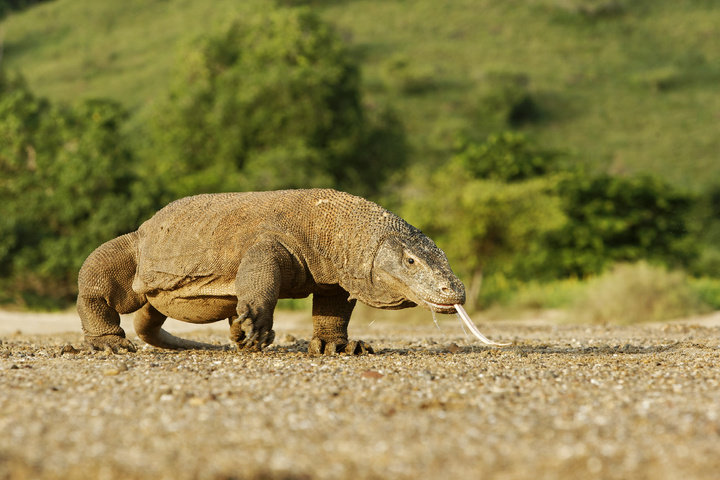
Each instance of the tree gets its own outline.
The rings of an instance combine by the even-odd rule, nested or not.
[[[566,226],[548,237],[547,248],[555,253],[546,267],[556,272],[557,276],[574,276],[583,277],[600,273],[613,264],[619,262],[635,262],[643,259],[674,267],[679,266],[687,267],[697,255],[697,246],[692,240],[687,214],[693,204],[693,197],[679,191],[663,180],[650,175],[642,175],[628,178],[612,176],[605,174],[591,176],[578,173],[568,177],[558,185],[558,192],[563,200],[563,208],[569,220]]]
[[[484,142],[478,143],[462,139],[458,142],[457,152],[452,161],[461,166],[473,177],[502,182],[516,182],[552,174],[562,170],[559,161],[560,156],[559,152],[542,150],[530,142],[524,135],[508,131],[498,134],[489,135]]]
[[[521,281],[597,275],[616,263],[646,260],[674,267],[688,267],[697,254],[697,243],[691,236],[687,215],[695,200],[656,177],[645,175],[628,178],[599,174],[594,175],[560,164],[558,153],[540,150],[519,133],[492,135],[483,143],[465,142],[444,168],[434,174],[426,187],[416,187],[409,191],[405,214],[444,246],[454,265],[471,278],[468,299],[470,303],[477,299],[483,272],[488,271]]]
[[[715,184],[702,191],[696,198],[689,218],[690,228],[695,234],[698,246],[698,255],[694,260],[690,270],[694,275],[716,277],[720,271],[720,184]]]
[[[3,205],[3,213],[0,217],[0,273],[4,295],[19,303],[27,296],[42,296],[61,301],[71,301],[76,291],[77,272],[85,258],[95,247],[115,236],[133,230],[153,207],[133,176],[131,153],[124,147],[119,131],[124,115],[118,105],[105,101],[87,101],[73,108],[59,108],[33,95],[21,77],[10,78],[0,75],[0,199]]]
[[[249,18],[237,19],[226,31],[207,39],[189,53],[181,79],[154,118],[156,173],[166,180],[174,197],[205,191],[216,191],[334,186],[368,195],[376,193],[388,173],[402,166],[405,160],[404,134],[396,119],[382,108],[368,116],[361,104],[359,67],[335,31],[310,10],[281,8]],[[389,149],[383,155],[371,148],[378,139]]]
[[[538,176],[538,172],[547,173],[552,172],[556,156],[549,152],[543,152],[534,147],[521,135],[508,133],[489,137],[484,144],[466,143],[443,169],[437,171],[428,182],[409,193],[404,210],[405,216],[424,230],[444,248],[456,269],[471,278],[466,298],[471,309],[476,307],[484,272],[490,266],[497,271],[501,271],[518,257],[532,256],[542,245],[541,240],[547,234],[562,227],[565,221],[560,199],[555,190],[557,179],[554,175]]]

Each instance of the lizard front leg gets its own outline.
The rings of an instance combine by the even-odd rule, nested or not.
[[[277,239],[267,238],[252,246],[243,257],[240,263],[235,283],[238,300],[237,309],[237,316],[230,319],[231,339],[237,344],[239,349],[258,351],[274,341],[273,316],[283,282],[293,281],[293,264],[291,255]]]
[[[358,354],[373,353],[372,347],[361,341],[349,341],[347,329],[351,314],[357,301],[348,299],[349,293],[341,289],[331,293],[314,293],[313,298],[313,337],[308,347],[308,352],[312,354],[328,354],[339,353]]]

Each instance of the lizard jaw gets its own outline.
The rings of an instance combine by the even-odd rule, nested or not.
[[[453,314],[457,312],[455,304],[442,304],[431,302],[424,300],[422,300],[427,308],[432,311],[438,313],[449,314]]]

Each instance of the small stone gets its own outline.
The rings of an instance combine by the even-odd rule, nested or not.
[[[462,351],[462,348],[457,345],[456,343],[452,342],[446,348],[447,351],[453,354],[456,354]]]
[[[291,344],[296,342],[297,341],[296,337],[290,334],[286,333],[282,335],[281,335],[279,339],[278,338],[277,343],[282,344]]]
[[[62,347],[60,354],[76,354],[80,352],[79,350],[75,348],[71,344],[67,344]]]
[[[120,370],[116,368],[111,368],[106,370],[105,370],[103,374],[106,376],[115,376],[119,374],[120,372]]]
[[[376,371],[371,370],[367,370],[360,375],[364,378],[378,379],[384,377],[384,375]]]
[[[514,353],[519,356],[522,357],[527,357],[528,355],[527,351],[524,349],[518,346],[518,347],[513,348]]]

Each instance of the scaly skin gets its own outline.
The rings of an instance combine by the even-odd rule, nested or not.
[[[121,328],[119,314],[135,312],[134,324],[137,335],[146,343],[167,349],[223,348],[177,338],[161,328],[167,317],[198,324],[230,319],[230,336],[240,349],[257,351],[274,342],[273,315],[278,298],[301,298],[313,295],[313,333],[308,352],[315,354],[345,352],[353,355],[373,352],[365,342],[348,340],[347,328],[356,300],[377,308],[399,309],[420,305],[444,313],[454,313],[453,304],[464,304],[465,288],[451,270],[445,254],[429,238],[397,216],[370,201],[335,190],[315,189],[202,195],[181,199],[163,208],[136,231],[103,244],[88,257],[79,274],[78,310],[86,340],[94,348],[136,350]]]

